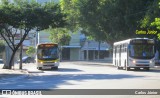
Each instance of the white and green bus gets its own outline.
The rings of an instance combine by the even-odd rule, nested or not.
[[[155,63],[155,43],[153,39],[143,38],[132,38],[134,39],[129,39],[117,42],[114,43],[113,48],[113,65],[117,66],[118,69],[123,69],[123,68],[127,70],[130,70],[130,68],[135,68],[137,70],[141,68],[148,70],[150,70],[151,67],[154,67]]]
[[[41,43],[43,44],[38,44],[37,47],[37,54],[36,61],[37,67],[39,70],[44,69],[53,69],[58,70],[59,62],[60,62],[59,51],[58,44],[50,43]]]

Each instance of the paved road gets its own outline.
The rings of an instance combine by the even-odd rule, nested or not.
[[[60,67],[58,71],[46,70],[40,71],[36,70],[36,66],[33,64],[23,67],[29,70],[29,72],[28,76],[20,79],[18,79],[0,80],[0,88],[3,89],[8,89],[12,88],[19,89],[67,89],[160,89],[160,69],[158,68],[151,69],[150,71],[146,71],[142,70],[138,71],[130,70],[132,71],[118,70],[110,64],[106,63],[92,62],[61,62],[61,63]],[[131,98],[139,98],[138,96],[109,96],[109,98],[111,97],[115,98],[124,98],[122,97]],[[56,96],[56,98],[80,98],[83,96]],[[152,95],[153,96],[140,96],[140,98],[143,97],[150,98],[159,98],[160,96],[156,96]],[[94,97],[97,98],[106,98],[106,96],[100,96]],[[84,96],[82,97],[89,98],[94,98],[92,97],[94,96]]]

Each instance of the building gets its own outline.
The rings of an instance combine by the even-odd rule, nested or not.
[[[83,45],[81,49],[83,55],[85,56],[82,56],[82,59],[85,60],[99,60],[100,59],[101,60],[106,59],[110,57],[111,57],[109,49],[110,49],[110,45],[108,43],[104,42],[99,43],[99,42],[93,40],[89,40],[85,41],[84,47]]]
[[[81,34],[82,33],[78,32],[75,34],[76,33],[71,33],[71,41],[70,39],[69,45],[65,46],[62,46],[62,60],[80,60],[81,55],[80,50],[81,52],[80,38]]]

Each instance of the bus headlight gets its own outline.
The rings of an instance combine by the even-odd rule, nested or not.
[[[55,64],[54,62],[55,66],[59,66],[59,62],[55,62]]]
[[[58,64],[58,62],[55,62],[55,64]]]
[[[132,61],[135,65],[136,61],[135,60]]]
[[[153,63],[152,59],[151,61],[150,59],[150,63]]]

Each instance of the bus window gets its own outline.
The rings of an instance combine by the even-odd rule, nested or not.
[[[135,48],[131,45],[129,45],[130,49],[129,49],[131,56],[132,56],[136,55],[134,53],[134,49],[132,48]]]
[[[56,47],[46,47],[44,48],[38,49],[38,58],[41,59],[55,59],[59,58],[58,52],[58,48]]]
[[[131,45],[130,54],[131,57],[138,58],[144,58],[142,57],[149,58],[153,58],[154,56],[154,46],[152,45]]]
[[[144,50],[142,53],[143,56],[146,56],[146,52]]]

